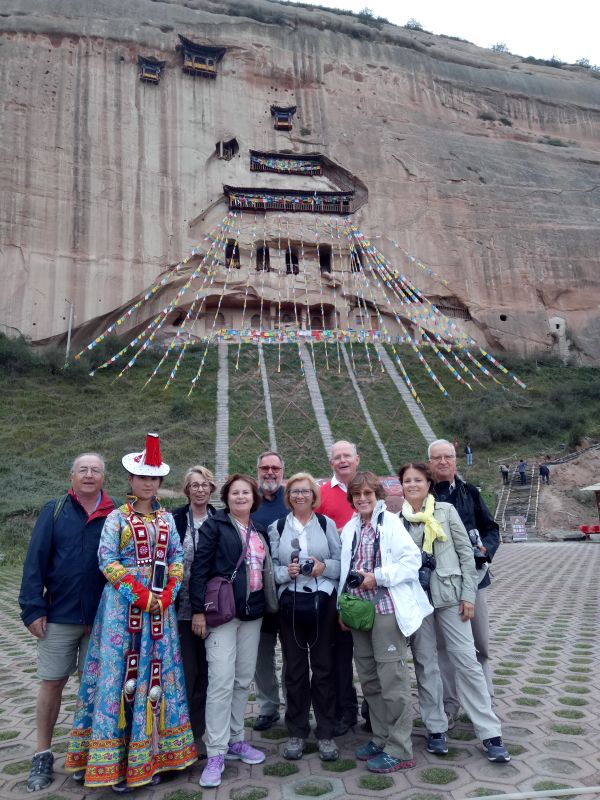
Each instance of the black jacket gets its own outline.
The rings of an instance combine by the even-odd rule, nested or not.
[[[114,502],[103,492],[98,509],[88,517],[85,510],[72,495],[68,494],[56,520],[54,516],[57,500],[51,501],[44,506],[34,528],[25,560],[19,599],[22,620],[27,627],[38,618],[46,616],[48,622],[63,624],[75,624],[92,625],[106,580],[98,565],[98,551],[100,536],[106,517],[114,509]]]
[[[478,489],[474,485],[464,482],[456,475],[454,479],[455,486],[452,491],[448,493],[448,482],[437,483],[434,488],[438,500],[454,505],[467,531],[474,529],[478,530],[483,544],[487,551],[487,561],[491,562],[500,544],[500,535],[498,526],[486,505]],[[479,584],[479,588],[484,588],[490,585],[491,581],[489,571],[488,569]]]
[[[182,506],[175,509],[171,512],[174,519],[177,530],[180,536],[182,544],[184,540],[187,528],[190,503]],[[207,509],[209,516],[213,516],[216,512],[215,507],[208,503]]]
[[[206,586],[209,579],[216,576],[230,578],[241,555],[243,547],[239,532],[224,509],[219,509],[202,524],[190,576],[189,594],[193,614],[205,612],[204,606]],[[243,563],[238,570],[233,585],[237,615],[243,617],[248,594],[247,573]],[[261,524],[254,524],[256,531],[261,535],[266,549],[270,553],[269,542],[266,530]],[[273,582],[272,573],[268,578]]]

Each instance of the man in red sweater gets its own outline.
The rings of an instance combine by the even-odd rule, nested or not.
[[[339,532],[355,513],[347,498],[347,485],[357,472],[360,459],[355,444],[345,441],[338,441],[332,445],[329,460],[334,473],[332,479],[321,486],[321,503],[316,511],[333,519]],[[353,681],[353,643],[351,631],[344,631],[337,627],[334,648],[335,673],[336,677],[336,721],[334,736],[338,737],[348,732],[357,722],[358,705],[356,692]]]
[[[347,486],[349,482],[356,474],[360,460],[355,444],[345,441],[338,441],[332,445],[329,460],[334,472],[332,479],[321,486],[321,503],[317,511],[333,519],[339,532],[355,513],[347,498]]]

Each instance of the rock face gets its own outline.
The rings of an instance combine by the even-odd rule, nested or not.
[[[0,17],[1,123],[0,158],[0,255],[4,282],[0,306],[2,328],[41,341],[65,334],[71,301],[80,338],[99,332],[168,265],[177,264],[227,213],[222,185],[361,190],[355,222],[429,296],[471,318],[467,329],[481,344],[502,351],[554,353],[597,362],[600,351],[600,75],[581,69],[536,66],[465,43],[387,25],[378,31],[350,17],[263,1],[92,0],[4,0]],[[336,169],[316,179],[248,172],[250,149],[269,152],[322,153]],[[214,79],[182,73],[178,33],[198,43],[227,48]],[[159,85],[140,82],[137,60],[140,53],[166,62]],[[297,106],[291,131],[275,131],[270,106]],[[308,213],[291,216],[295,241],[311,223]],[[432,267],[447,283],[442,285],[404,256],[403,251]],[[230,160],[219,159],[219,144],[235,139],[238,149]],[[148,316],[142,307],[131,324],[139,326]]]

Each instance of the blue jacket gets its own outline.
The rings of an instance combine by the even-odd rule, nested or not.
[[[73,494],[68,494],[55,522],[54,513],[58,500],[52,500],[44,506],[34,528],[25,560],[19,599],[22,621],[27,626],[44,615],[51,623],[92,625],[106,580],[98,567],[98,551],[100,536],[106,516],[114,509],[114,502],[103,492],[97,509],[89,516]]]

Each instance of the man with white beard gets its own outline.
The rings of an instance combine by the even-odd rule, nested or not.
[[[279,720],[279,684],[276,672],[275,651],[278,628],[277,614],[265,614],[263,618],[254,680],[257,692],[258,715],[253,727],[259,731],[266,730]],[[252,520],[268,528],[271,523],[288,514],[289,510],[285,504],[283,483],[284,471],[284,461],[277,452],[268,451],[259,455],[257,462],[257,475],[262,502],[258,509],[251,516]]]

